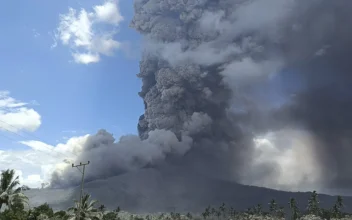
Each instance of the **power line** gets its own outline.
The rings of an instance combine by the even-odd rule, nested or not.
[[[0,136],[4,137],[12,141],[17,142],[16,140],[5,135],[0,133]]]
[[[76,215],[77,215],[77,219],[80,219],[81,210],[82,206],[82,197],[83,191],[84,179],[85,169],[86,165],[90,164],[90,161],[87,162],[89,163],[85,163],[85,164],[81,162],[79,163],[81,164],[77,165],[72,164],[72,167],[75,167],[80,171],[78,167],[81,166],[83,166],[83,171],[80,173],[82,173],[81,186],[80,197],[78,209]]]
[[[0,132],[0,136],[1,136],[13,142],[16,142],[17,144],[18,140],[16,140],[13,138],[7,136]]]
[[[17,130],[20,130],[24,133],[35,138],[36,139],[42,139],[40,138],[39,137],[35,135],[25,131],[26,130],[22,130],[16,127],[15,126],[8,123],[0,119],[0,123],[1,122],[8,125],[13,128]],[[4,127],[3,129],[5,129]]]
[[[80,203],[79,210],[81,207],[82,200],[83,186],[84,178],[85,166],[89,164],[90,163],[89,160],[87,164],[83,164],[81,163],[78,165],[74,166],[74,164],[72,164],[72,167],[76,167],[82,174],[81,191],[80,199]],[[60,154],[66,158],[71,156],[62,153],[58,151],[56,151],[52,148],[46,145],[41,146],[55,153]],[[14,134],[22,138],[28,139],[20,134],[19,134],[8,129],[3,127],[1,128],[0,126],[0,129],[2,129]],[[1,133],[0,132],[0,136],[6,137],[7,138],[13,141],[18,142],[12,138],[9,137]],[[1,120],[0,121],[1,122],[2,122],[9,125],[17,130],[21,130],[8,123]],[[42,139],[34,135],[31,136],[35,137],[38,140],[45,144],[45,142],[43,141],[40,140]],[[83,166],[83,172],[80,171],[78,167],[79,166]],[[78,157],[78,155],[73,152],[69,152],[76,156]],[[46,153],[48,154],[48,152],[44,151],[40,151]],[[80,215],[80,209],[79,211],[78,218]],[[67,163],[66,159],[63,161]]]
[[[45,145],[42,146],[44,147],[51,151],[55,153],[57,153],[65,157],[69,157],[69,155],[65,154],[62,153],[58,151],[53,151],[55,150]],[[23,136],[18,133],[12,131],[6,128],[2,127],[1,129],[5,130],[22,138],[27,139],[29,138]],[[8,123],[1,120],[0,121],[1,122],[2,122],[9,125],[10,126],[16,129],[17,130],[21,130],[17,128],[16,127]],[[45,144],[46,143],[39,138],[40,137],[36,137],[36,139],[37,139],[43,143]],[[74,153],[74,152],[70,152],[76,156],[79,156]]]
[[[6,128],[2,127],[1,129],[6,130],[6,131],[16,135],[22,138],[27,139],[29,139],[17,133]]]

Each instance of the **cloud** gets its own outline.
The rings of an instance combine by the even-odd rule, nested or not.
[[[22,171],[23,170],[16,170],[15,173],[16,176],[19,176],[19,180],[21,184],[21,185],[25,185],[30,187],[31,188],[38,188],[41,184],[45,182],[42,178],[41,180],[41,175],[39,174],[34,174],[25,176]]]
[[[106,3],[102,5],[94,6],[94,10],[98,21],[105,22],[115,25],[119,25],[120,22],[124,20],[125,19],[121,16],[119,8],[117,4],[117,2],[106,2]]]
[[[40,114],[33,109],[28,107],[30,104],[23,102],[17,100],[9,96],[11,94],[7,91],[0,91],[0,130],[5,130],[13,132],[17,132],[23,130],[34,131],[40,127],[41,123],[41,118]]]
[[[52,146],[39,141],[35,141],[31,140],[32,141],[21,141],[20,143],[24,144],[31,147],[35,150],[44,150],[50,152],[54,149],[53,148]]]
[[[81,53],[76,53],[72,54],[73,57],[75,62],[78,63],[87,64],[92,63],[96,63],[100,61],[100,56],[97,54]]]
[[[101,60],[100,56],[103,55],[108,56],[112,56],[115,50],[119,49],[121,47],[121,43],[115,40],[114,36],[116,33],[116,29],[124,19],[121,14],[118,4],[118,1],[107,1],[103,4],[94,6],[92,13],[82,8],[78,13],[75,9],[69,8],[68,14],[60,14],[60,21],[52,48],[57,46],[57,40],[59,40],[62,44],[68,46],[73,51],[72,55],[75,62],[84,64],[95,63],[99,62]]]
[[[8,150],[4,151],[0,151],[0,170],[13,169],[16,171],[16,175],[20,176],[20,181],[21,185],[26,185],[33,188],[40,187],[41,183],[45,182],[47,170],[47,166],[51,166],[57,162],[57,158],[48,155],[47,153],[39,151],[29,150],[17,151]]]
[[[6,150],[0,151],[0,170],[11,169],[15,169],[17,174],[20,178],[20,183],[33,188],[41,187],[41,183],[49,183],[51,179],[52,174],[54,171],[59,172],[71,165],[72,162],[76,161],[77,156],[81,151],[89,136],[90,135],[84,135],[82,136],[72,137],[64,143],[57,144],[56,147],[37,140],[21,141],[18,143],[31,147],[27,150]]]

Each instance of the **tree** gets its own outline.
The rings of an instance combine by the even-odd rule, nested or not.
[[[103,216],[101,212],[100,212],[95,208],[94,207],[98,201],[94,200],[90,200],[91,198],[92,197],[88,194],[85,194],[82,198],[82,202],[80,207],[80,201],[75,201],[75,206],[68,209],[69,215],[70,216],[69,220],[89,220],[102,219]],[[77,219],[76,213],[77,215],[78,210],[80,210],[80,219]]]
[[[26,185],[22,185],[21,189],[23,190],[21,191],[25,191],[30,190],[30,189],[31,188]]]
[[[161,213],[158,217],[157,219],[162,220],[160,219],[164,219],[165,215],[164,213]]]
[[[33,208],[33,209],[30,213],[29,220],[34,220],[38,219],[38,217],[42,215],[43,216],[48,216],[46,217],[50,218],[54,216],[54,212],[52,208],[46,203],[43,204],[37,207]],[[43,218],[45,217],[40,217]]]
[[[343,200],[341,196],[337,196],[337,199],[336,204],[339,208],[343,208],[344,207]]]
[[[247,208],[246,212],[251,215],[254,214],[255,214],[255,210],[254,210],[251,208]]]
[[[293,198],[291,198],[289,204],[289,208],[290,206],[292,217],[290,217],[294,220],[298,219],[299,217],[299,210],[295,199]]]
[[[119,213],[121,210],[122,209],[118,206],[114,211],[117,213]]]
[[[326,220],[330,220],[332,216],[332,214],[331,210],[325,209],[320,209],[320,213],[319,213],[321,218]]]
[[[58,211],[54,213],[54,217],[57,217],[58,219],[65,220],[68,218],[67,213],[65,211],[61,210],[62,211]]]
[[[102,203],[98,208],[99,211],[104,212],[106,208]]]
[[[49,217],[45,214],[40,214],[37,218],[36,216],[36,220],[49,220]]]
[[[111,212],[104,214],[103,219],[104,220],[115,220],[117,217],[117,213],[115,212]]]
[[[5,211],[0,213],[0,220],[27,220],[28,214],[27,212],[22,210],[20,211],[16,211],[9,209],[5,210]]]
[[[278,206],[275,200],[273,199],[272,199],[269,204],[269,210],[271,215],[275,216],[277,215],[278,207]]]
[[[220,218],[221,214],[220,210],[216,210],[215,212],[215,216],[217,216],[218,220]]]
[[[15,176],[15,171],[13,170],[8,169],[6,170],[1,172],[0,187],[0,211],[3,205],[6,205],[10,210],[12,205],[17,204],[22,204],[27,203],[28,205],[28,198],[21,192],[22,190],[20,186],[19,177],[20,176]]]
[[[284,207],[282,206],[280,206],[277,212],[278,217],[277,215],[277,217],[281,218],[285,218],[285,214]]]
[[[235,215],[235,211],[233,207],[230,207],[229,211],[229,215],[230,217],[234,217]]]
[[[261,204],[259,204],[252,209],[254,209],[254,213],[258,215],[262,215],[262,208]]]
[[[319,206],[319,204],[318,195],[316,191],[313,191],[310,198],[308,202],[308,207],[307,207],[309,215],[310,214],[312,214],[318,216],[320,211]]]
[[[216,210],[213,206],[211,209],[211,215],[214,216],[215,216],[216,212]]]
[[[342,197],[340,196],[338,196],[336,201],[332,209],[332,216],[335,218],[340,218],[342,217],[342,213],[341,211],[344,206]]]
[[[205,219],[210,216],[211,212],[210,211],[211,209],[209,205],[202,214],[203,218]]]
[[[226,215],[226,208],[225,203],[221,203],[223,204],[219,207],[219,210],[222,214],[223,217],[227,216]]]

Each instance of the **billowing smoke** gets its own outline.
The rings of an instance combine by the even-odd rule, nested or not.
[[[309,183],[308,179],[314,176],[317,183],[340,187],[342,183],[350,184],[349,147],[351,147],[350,130],[351,119],[349,115],[352,105],[349,99],[352,91],[349,87],[351,80],[349,55],[351,50],[350,38],[352,34],[349,27],[352,23],[352,17],[349,13],[352,3],[344,1],[256,0],[252,1],[236,0],[167,1],[159,0],[135,1],[136,15],[131,25],[146,37],[146,48],[141,64],[141,71],[139,75],[143,81],[141,96],[144,100],[146,110],[139,123],[140,136],[145,139],[150,130],[163,128],[171,130],[178,135],[184,132],[184,124],[191,120],[194,113],[207,115],[213,121],[208,128],[191,135],[194,140],[190,166],[195,156],[206,168],[209,163],[217,174],[221,173],[238,181],[267,185],[278,184],[278,180],[287,172],[298,173],[295,177],[285,180],[294,182],[299,178],[302,185]],[[298,130],[305,130],[311,137],[311,141],[303,146],[302,155],[296,162],[311,161],[310,166],[317,166],[303,179],[299,176],[312,168],[301,167],[301,171],[293,170],[286,170],[276,161],[271,160],[250,172],[258,157],[252,140],[258,135],[273,131],[279,132],[287,127]],[[288,136],[286,142],[282,141],[277,147],[282,151],[293,136]],[[270,94],[270,86],[281,85],[282,88]],[[264,183],[263,179],[270,179],[272,183]],[[303,150],[315,153],[304,155]],[[223,153],[221,146],[226,146],[227,150]],[[204,148],[210,149],[206,154]]]
[[[167,154],[183,155],[191,146],[191,140],[185,138],[181,141],[178,140],[174,133],[166,130],[155,130],[150,132],[148,140],[141,140],[137,135],[130,135],[121,137],[118,143],[115,143],[115,140],[112,135],[104,130],[100,130],[97,134],[85,136],[85,140],[80,143],[76,143],[77,152],[79,153],[77,158],[72,161],[66,161],[67,164],[59,164],[53,172],[51,180],[51,187],[63,187],[77,184],[79,181],[79,175],[77,175],[77,170],[73,170],[70,163],[76,163],[89,161],[93,164],[89,167],[86,178],[88,181],[105,178],[142,168],[153,163],[164,160]]]
[[[140,118],[138,125],[139,136],[125,136],[117,144],[109,133],[102,131],[88,138],[79,159],[98,161],[87,174],[89,179],[108,177],[132,170],[167,163],[217,178],[282,189],[325,188],[335,188],[348,187],[352,182],[352,164],[350,159],[352,143],[352,103],[350,99],[352,95],[352,64],[349,60],[352,54],[352,15],[352,2],[339,0],[134,0],[135,15],[130,25],[144,36],[144,48],[138,76],[142,79],[143,85],[140,93],[145,105],[145,112]],[[78,179],[69,168],[54,172],[52,186],[69,184]]]

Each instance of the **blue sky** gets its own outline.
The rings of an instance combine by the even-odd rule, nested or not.
[[[124,20],[115,25],[116,33],[112,33],[112,39],[130,46],[126,49],[115,49],[110,56],[100,55],[100,62],[85,64],[75,62],[72,57],[73,46],[62,44],[59,36],[57,29],[60,23],[60,14],[67,14],[70,8],[77,10],[77,14],[82,9],[88,12],[94,12],[93,7],[97,5],[103,5],[105,1],[94,0],[84,1],[7,1],[0,10],[0,24],[3,28],[3,33],[0,37],[1,47],[0,71],[1,75],[0,86],[0,91],[10,91],[9,96],[19,101],[29,103],[35,100],[39,105],[28,104],[26,108],[35,110],[41,117],[41,125],[32,134],[51,145],[63,142],[68,137],[96,132],[99,128],[105,128],[116,136],[126,133],[136,133],[136,126],[139,115],[143,112],[143,103],[137,94],[140,89],[141,81],[135,76],[139,71],[139,53],[138,48],[140,35],[128,26],[133,14],[133,6],[132,1],[123,0],[113,3],[118,5]],[[3,130],[0,135],[0,150],[12,149],[21,150],[28,147],[15,142],[25,139],[17,135]],[[28,132],[18,131],[20,135],[33,139],[34,136],[27,136]],[[100,22],[95,27],[103,27],[102,31],[110,29]],[[52,48],[56,40],[57,46]],[[76,133],[67,131],[77,131]]]

